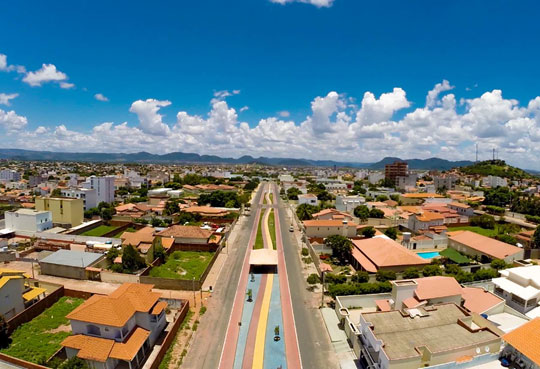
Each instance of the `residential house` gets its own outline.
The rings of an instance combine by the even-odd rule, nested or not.
[[[154,345],[167,325],[166,314],[167,302],[160,301],[161,293],[152,292],[153,285],[125,283],[109,295],[94,295],[66,316],[71,322],[72,335],[67,337],[62,343],[68,358],[78,357],[86,361],[92,369],[112,369],[119,367],[134,369],[140,368],[152,351]]]
[[[507,305],[524,314],[532,318],[540,316],[540,266],[535,265],[520,267],[499,270],[500,276],[492,280],[495,286],[494,293],[506,300]]]
[[[115,218],[122,217],[133,218],[133,219],[145,217],[144,216],[151,212],[151,207],[145,204],[136,203],[138,204],[131,203],[120,205],[115,207],[116,213]]]
[[[39,299],[46,291],[45,289],[38,287],[31,287],[28,281],[29,276],[24,271],[20,271],[3,268],[0,268],[0,313],[7,321],[22,312],[26,307]]]
[[[336,220],[352,222],[354,220],[353,216],[348,213],[340,211],[336,209],[324,209],[316,213],[312,214],[313,219],[318,220]]]
[[[312,220],[307,220],[303,222],[305,233],[308,238],[326,238],[333,235],[340,235],[346,237],[355,237],[357,233],[356,226],[357,228],[357,224],[348,222],[347,220],[320,220],[314,219]]]
[[[382,312],[361,313],[358,328],[358,333],[353,342],[353,348],[360,360],[370,367],[376,367],[382,369],[412,369],[442,365],[446,367],[457,366],[461,363],[468,362],[472,365],[476,360],[481,360],[486,355],[495,360],[499,351],[503,332],[494,327],[486,320],[479,315],[469,313],[452,302],[436,305],[409,309],[404,312],[395,310]]]
[[[501,259],[508,263],[512,263],[514,261],[523,259],[524,253],[523,249],[498,240],[469,231],[457,231],[453,232],[448,232],[448,246],[455,249],[460,252],[469,256],[481,258],[485,261],[496,259]]]
[[[343,212],[347,212],[353,214],[355,208],[365,203],[365,198],[361,196],[347,196],[339,195],[336,196],[335,205],[336,209]]]
[[[482,181],[482,185],[485,187],[489,187],[493,188],[500,187],[507,187],[508,183],[506,179],[496,176],[489,175],[489,176],[483,178]]]
[[[52,213],[49,211],[41,211],[30,209],[21,209],[11,212],[5,212],[5,228],[12,230],[19,231],[41,232],[53,228]]]
[[[216,234],[210,229],[206,229],[196,226],[174,225],[158,233],[157,236],[161,236],[162,240],[168,238],[174,239],[173,250],[208,251],[216,251],[221,240],[221,236]]]
[[[422,258],[415,253],[407,249],[395,241],[385,236],[376,236],[368,239],[353,240],[352,256],[353,258],[352,264],[355,269],[360,270],[364,270],[370,273],[375,273],[381,269],[401,272],[410,267],[422,268],[430,263],[428,260]]]
[[[305,194],[302,194],[298,195],[298,205],[306,204],[309,205],[318,206],[319,202],[317,196],[314,194],[309,193]]]
[[[470,206],[466,204],[458,202],[452,202],[446,205],[449,209],[455,210],[459,215],[460,215],[468,217],[474,216],[474,209]]]
[[[533,320],[528,322],[509,333],[505,334],[502,338],[507,345],[502,351],[501,356],[507,358],[510,362],[510,367],[529,368],[540,368],[540,318],[536,318]]]
[[[402,204],[405,205],[418,205],[422,203],[428,199],[433,199],[437,198],[441,199],[445,197],[436,193],[429,193],[425,192],[427,193],[406,193],[401,195],[400,198]]]
[[[414,213],[409,216],[408,219],[407,227],[411,230],[415,232],[421,232],[426,231],[432,229],[436,229],[433,227],[439,227],[444,226],[444,217],[440,214],[434,212],[428,211],[423,211],[419,213]]]

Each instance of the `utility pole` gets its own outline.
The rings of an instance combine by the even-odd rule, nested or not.
[[[493,148],[493,160],[495,160],[495,148]]]
[[[478,162],[478,144],[476,144],[476,162]]]
[[[321,308],[324,307],[324,294],[325,278],[325,273],[324,271],[320,274],[322,274],[322,285],[321,302]]]

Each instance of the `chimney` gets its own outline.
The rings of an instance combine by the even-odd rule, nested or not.
[[[391,281],[392,287],[392,298],[394,302],[393,310],[402,310],[403,306],[403,301],[409,298],[414,297],[414,293],[417,287],[417,282],[411,279],[406,280]]]

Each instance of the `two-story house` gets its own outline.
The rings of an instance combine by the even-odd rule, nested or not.
[[[72,335],[66,338],[62,343],[68,358],[76,356],[87,361],[90,367],[96,369],[113,369],[122,363],[131,369],[141,368],[145,358],[151,353],[153,346],[166,325],[165,311],[167,303],[159,300],[161,293],[152,292],[153,285],[126,283],[109,295],[94,295],[66,316],[71,320]]]

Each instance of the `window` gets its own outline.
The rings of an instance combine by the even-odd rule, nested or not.
[[[100,328],[98,326],[94,325],[87,325],[86,330],[87,328],[87,333],[90,335],[100,336],[101,334]]]

